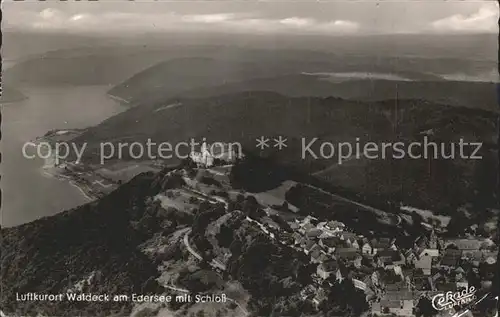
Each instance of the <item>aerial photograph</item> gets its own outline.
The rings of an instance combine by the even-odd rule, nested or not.
[[[1,104],[0,317],[498,317],[500,275],[499,130],[500,126],[499,9],[498,1],[414,1],[236,1],[20,1],[2,1],[1,80]]]

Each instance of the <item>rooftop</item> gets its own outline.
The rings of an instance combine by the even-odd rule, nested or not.
[[[455,240],[451,240],[447,241],[447,244],[451,244],[456,246],[460,250],[468,250],[466,251],[475,250],[479,250],[481,246],[482,241],[481,241],[477,239],[457,239]]]
[[[333,247],[346,246],[346,243],[338,237],[328,237],[321,240],[324,245],[328,247]]]
[[[336,271],[339,267],[337,261],[333,260],[329,260],[321,264],[322,269],[327,272],[331,272]]]
[[[338,258],[345,259],[351,259],[351,260],[361,256],[355,248],[338,248],[335,250],[335,254]]]

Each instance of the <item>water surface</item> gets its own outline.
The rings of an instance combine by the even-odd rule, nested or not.
[[[16,87],[30,98],[2,106],[2,140],[0,144],[0,149],[2,153],[2,162],[0,166],[2,194],[1,226],[12,226],[32,221],[43,216],[49,216],[85,203],[88,201],[77,188],[64,181],[48,177],[44,173],[42,167],[44,163],[44,159],[26,159],[22,153],[22,147],[24,143],[44,134],[51,129],[60,129],[83,128],[97,124],[107,118],[124,110],[123,106],[106,96],[107,86],[83,86],[79,87],[70,86],[66,87]]]

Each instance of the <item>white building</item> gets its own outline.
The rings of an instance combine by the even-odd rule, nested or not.
[[[191,151],[190,156],[191,160],[200,166],[206,167],[210,167],[214,165],[215,159],[218,159],[230,163],[234,162],[236,159],[244,157],[242,153],[237,153],[241,150],[235,151],[234,144],[229,144],[217,142],[209,145],[205,141],[201,146],[200,151]]]
[[[209,167],[213,165],[214,161],[214,157],[213,156],[208,149],[208,145],[204,142],[201,147],[200,152],[194,151],[193,150],[190,154],[190,159],[198,165]]]

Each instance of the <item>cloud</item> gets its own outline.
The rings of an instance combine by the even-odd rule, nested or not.
[[[76,22],[79,21],[83,21],[90,18],[89,17],[87,14],[77,14],[75,15],[74,15],[70,17],[70,21]]]
[[[268,17],[264,18],[255,14],[243,13],[180,14],[175,12],[159,13],[107,12],[103,13],[87,13],[83,12],[70,14],[51,8],[45,8],[30,19],[26,19],[29,27],[37,29],[45,29],[75,31],[100,31],[104,30],[151,31],[176,30],[220,31],[229,32],[271,33],[288,32],[321,33],[356,32],[360,25],[352,21],[341,20],[329,21],[322,21],[312,18],[298,17],[272,18]]]
[[[59,17],[63,14],[61,12],[55,9],[49,8],[42,10],[39,14],[40,18],[46,20],[54,19]]]
[[[314,23],[314,21],[310,19],[304,18],[294,17],[290,17],[292,18],[286,18],[279,21],[281,23],[285,25],[296,27],[305,27],[310,25]]]
[[[222,3],[209,1],[195,6],[192,2],[156,3],[149,5],[139,5],[129,2],[119,6],[110,2],[103,1],[89,4],[85,2],[45,2],[24,4],[20,2],[3,5],[4,13],[3,28],[15,28],[74,32],[117,33],[134,33],[175,31],[251,33],[326,34],[396,33],[497,32],[498,4],[488,1],[424,1],[402,0],[400,1],[381,1],[376,3],[371,1],[355,2],[344,1],[298,2],[293,6],[286,5],[281,2],[230,1]]]
[[[341,20],[337,20],[332,22],[324,24],[318,26],[322,29],[329,30],[334,30],[348,32],[353,32],[357,31],[360,27],[359,23],[353,22],[354,21]]]
[[[497,3],[484,4],[477,12],[469,15],[457,14],[441,19],[435,21],[430,24],[437,31],[467,32],[497,32],[498,27],[499,9]]]
[[[47,8],[35,14],[37,15],[32,19],[34,28],[43,29],[58,28],[62,27],[66,20],[64,13],[59,10],[52,8]]]
[[[181,16],[181,20],[185,22],[192,23],[218,23],[225,22],[231,20],[235,18],[235,14],[226,13],[222,13],[220,14],[207,14],[187,15]]]
[[[309,18],[305,18],[294,17],[290,18],[286,18],[279,21],[283,25],[308,32],[321,32],[325,33],[332,32],[353,32],[357,31],[360,27],[359,23],[352,21],[343,20],[327,21],[319,21]]]

